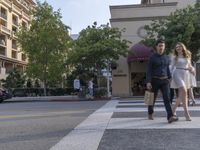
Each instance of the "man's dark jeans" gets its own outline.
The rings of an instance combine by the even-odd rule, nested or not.
[[[172,110],[170,102],[170,89],[169,80],[165,79],[163,80],[159,79],[155,79],[153,78],[151,83],[152,85],[152,92],[154,92],[154,102],[153,106],[148,106],[148,112],[149,114],[153,114],[154,112],[154,107],[155,101],[158,93],[158,89],[159,91],[160,89],[163,96],[163,99],[165,107],[167,114],[167,119],[168,119],[173,116]]]

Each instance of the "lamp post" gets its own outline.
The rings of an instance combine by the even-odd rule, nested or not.
[[[108,59],[107,62],[107,97],[111,97],[110,90],[110,76],[109,78],[110,72],[110,63]]]

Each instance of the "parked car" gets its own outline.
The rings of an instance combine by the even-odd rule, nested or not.
[[[1,89],[0,90],[0,103],[7,99],[8,99],[12,98],[12,94],[9,92],[7,91],[9,90]]]

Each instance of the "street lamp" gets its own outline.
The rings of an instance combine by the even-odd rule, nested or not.
[[[111,97],[110,88],[110,75],[109,77],[110,73],[110,63],[108,59],[107,62],[107,97]]]

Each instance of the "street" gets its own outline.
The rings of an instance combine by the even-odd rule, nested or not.
[[[21,101],[15,102],[11,102],[7,101],[0,104],[0,150],[48,150],[58,142],[86,118],[97,109],[103,105],[108,101],[93,101],[71,102],[60,102],[52,101],[54,102],[43,101],[19,102]]]

